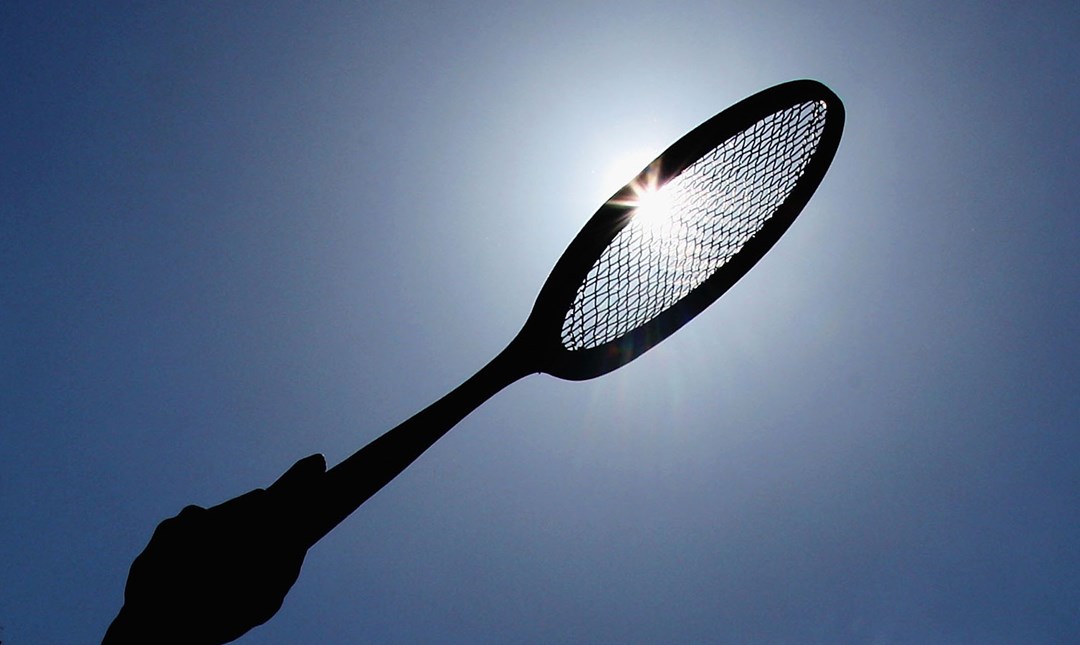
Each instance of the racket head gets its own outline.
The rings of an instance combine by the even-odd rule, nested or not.
[[[772,87],[731,106],[682,137],[600,207],[577,235],[552,270],[518,339],[528,343],[538,371],[571,380],[584,380],[607,373],[635,359],[682,327],[734,285],[778,240],[802,210],[822,180],[837,150],[844,124],[844,108],[839,98],[820,82],[801,79]],[[686,271],[677,267],[649,267],[650,260],[631,259],[634,285],[618,284],[619,277],[610,275],[612,258],[627,253],[627,241],[645,234],[631,229],[644,190],[658,191],[669,184],[679,195],[690,189],[715,196],[717,192],[745,190],[736,168],[730,185],[717,185],[712,177],[708,186],[699,186],[701,169],[711,164],[746,133],[758,133],[793,115],[796,120],[811,118],[810,125],[788,127],[812,127],[809,152],[803,151],[802,168],[787,171],[789,176],[771,203],[757,207],[769,212],[745,224],[736,250],[723,250],[723,257],[695,267],[693,276],[670,275]],[[650,311],[619,312],[619,297],[642,298],[632,290],[642,285],[642,272],[680,283],[677,287],[652,285],[649,290],[667,292],[649,304]],[[775,154],[775,141],[766,136],[751,142],[762,149],[749,151],[754,155]],[[654,256],[639,240],[629,254]],[[730,217],[728,213],[705,213],[700,206],[694,218]],[[727,225],[709,219],[713,230]],[[666,239],[665,243],[682,244],[686,241]],[[702,241],[690,240],[691,248]],[[607,316],[625,320],[603,320]],[[698,194],[686,199],[699,200]]]

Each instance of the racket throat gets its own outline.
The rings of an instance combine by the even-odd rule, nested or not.
[[[379,437],[327,472],[323,502],[313,527],[310,543],[316,542],[399,474],[466,416],[508,385],[536,371],[535,352],[522,333],[483,368],[459,386],[420,412]]]

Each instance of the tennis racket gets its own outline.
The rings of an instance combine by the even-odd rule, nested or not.
[[[410,464],[469,413],[506,386],[527,375],[541,372],[565,379],[586,380],[609,372],[635,359],[678,330],[718,298],[760,260],[795,220],[822,180],[838,148],[846,115],[841,100],[817,81],[799,80],[772,87],[735,104],[683,136],[599,208],[569,245],[547,279],[523,328],[501,353],[459,387],[327,471],[326,490],[310,542],[317,541]]]

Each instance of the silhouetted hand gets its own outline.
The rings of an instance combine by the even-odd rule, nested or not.
[[[313,455],[297,462],[266,490],[257,489],[209,509],[188,505],[178,515],[160,523],[144,551],[132,562],[125,590],[125,604],[107,632],[102,645],[125,643],[163,643],[216,644],[230,642],[274,616],[299,574],[307,550],[311,545],[311,509],[318,507],[326,466],[322,455]]]

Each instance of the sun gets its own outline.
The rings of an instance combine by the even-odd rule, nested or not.
[[[671,223],[673,202],[671,192],[654,186],[646,186],[636,195],[636,204],[632,216],[632,225],[648,232],[663,232]]]
[[[625,216],[631,218],[630,227],[640,233],[651,237],[660,236],[669,236],[672,232],[674,215],[673,211],[676,207],[675,191],[659,185],[658,168],[655,164],[655,149],[641,148],[621,156],[610,165],[605,177],[605,185],[610,186],[609,190],[613,192],[621,188],[629,188],[629,191],[621,191],[617,203],[626,209]]]
[[[643,147],[625,153],[617,157],[608,167],[602,178],[602,187],[606,191],[605,198],[624,186],[646,167],[656,156],[657,150]]]

